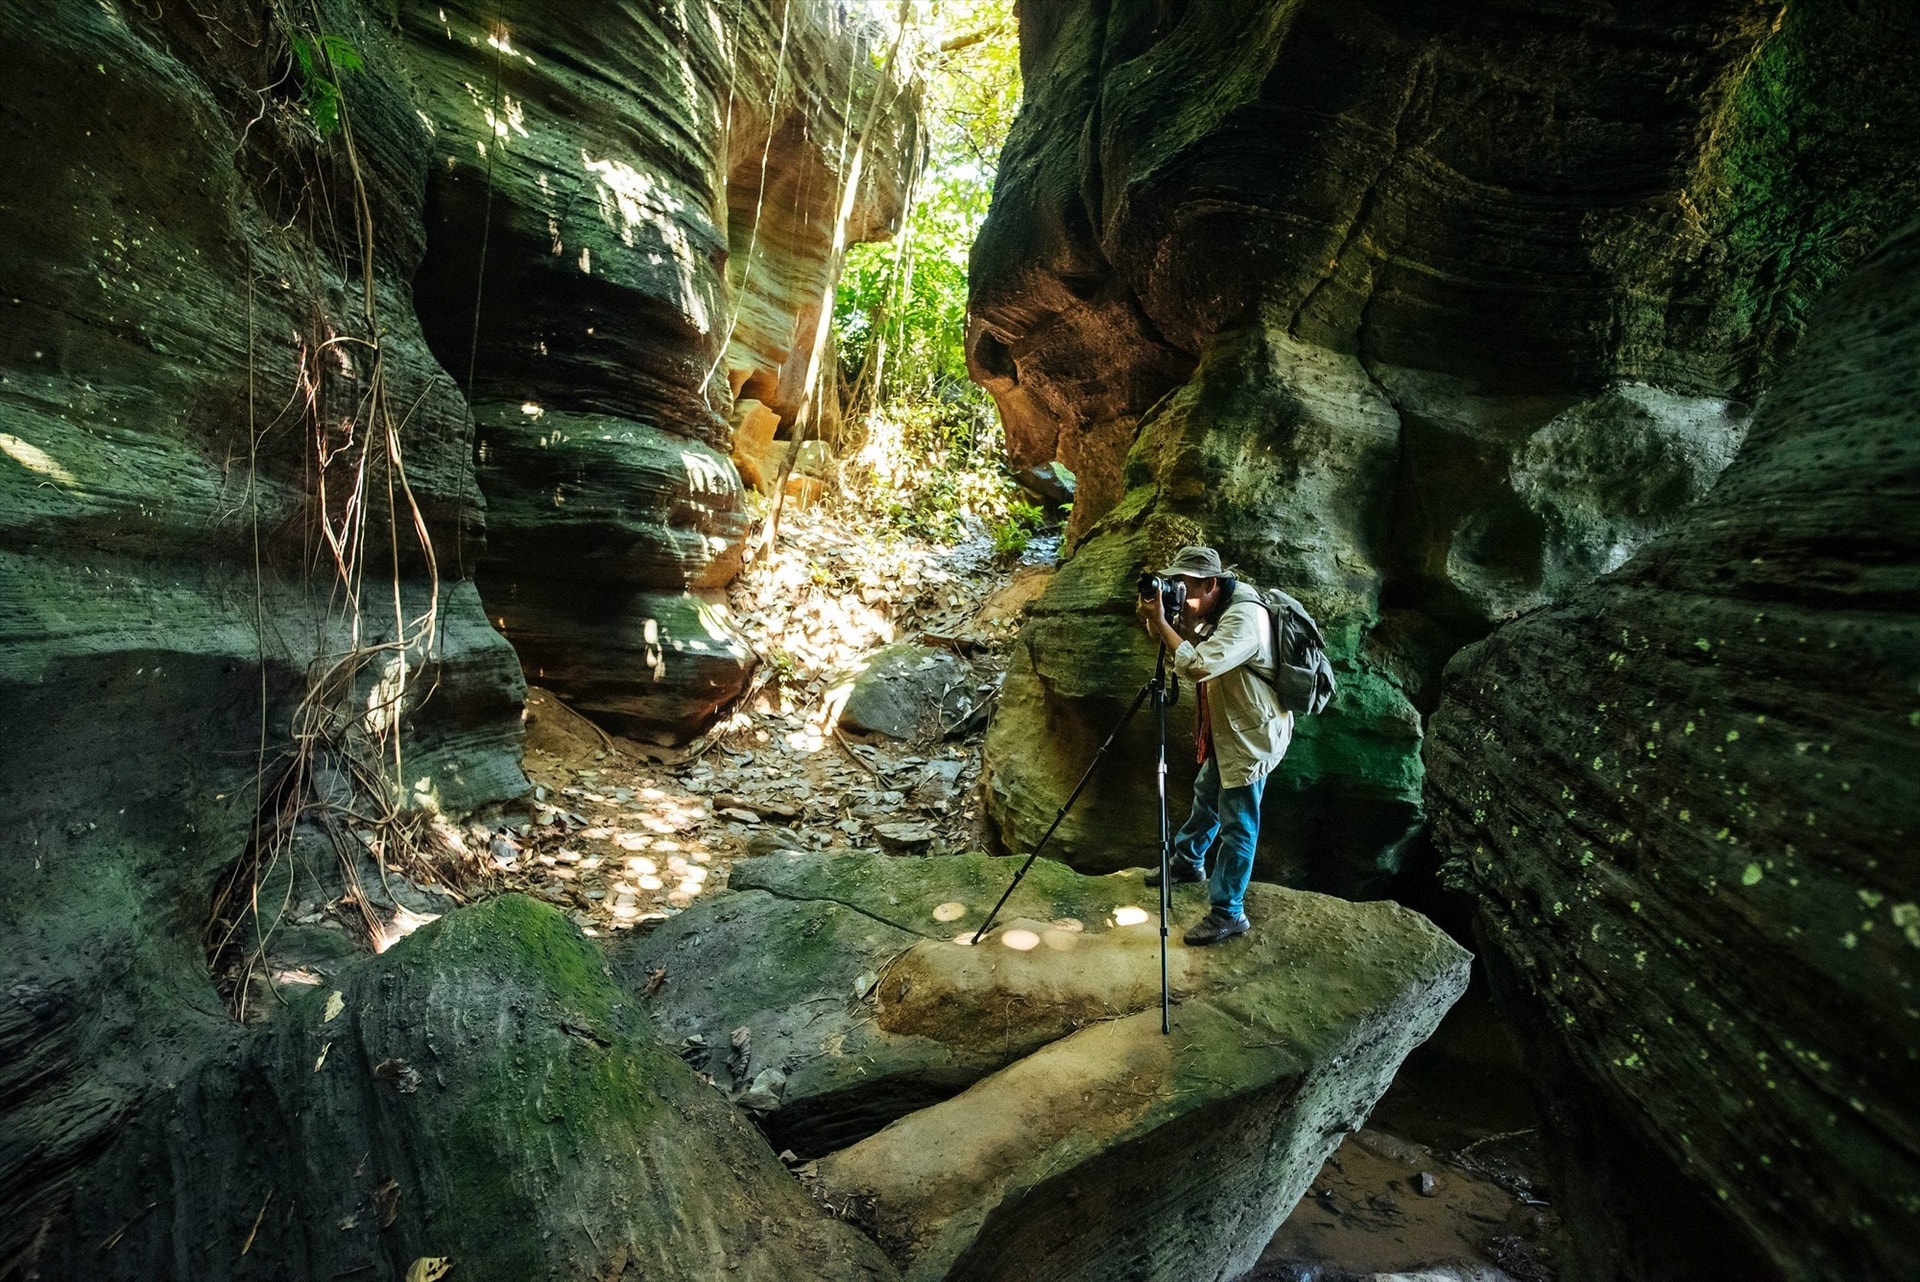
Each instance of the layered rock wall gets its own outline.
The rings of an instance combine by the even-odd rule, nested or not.
[[[1428,793],[1450,880],[1476,897],[1483,942],[1530,1036],[1557,1118],[1574,1139],[1561,1189],[1589,1226],[1631,1210],[1615,1233],[1586,1243],[1590,1276],[1663,1276],[1724,1266],[1674,1231],[1677,1206],[1647,1172],[1680,1171],[1707,1223],[1726,1218],[1712,1251],[1742,1242],[1758,1259],[1748,1276],[1893,1277],[1908,1269],[1920,1230],[1920,1092],[1920,882],[1911,848],[1920,792],[1910,760],[1920,727],[1920,470],[1920,226],[1909,227],[1822,306],[1792,366],[1761,409],[1743,450],[1711,495],[1612,577],[1496,633],[1454,660],[1430,731]]]
[[[520,796],[521,663],[480,604],[526,636],[528,664],[586,673],[643,727],[684,735],[723,701],[745,658],[696,592],[723,581],[743,527],[737,477],[726,457],[731,373],[783,370],[804,329],[782,302],[734,326],[728,271],[804,293],[823,284],[818,213],[838,195],[822,164],[876,88],[868,46],[834,6],[613,4],[468,11],[326,1],[293,9],[40,2],[0,11],[8,65],[0,89],[0,767],[9,834],[0,892],[0,1274],[202,1276],[246,1254],[247,1225],[205,1159],[220,1145],[298,1130],[304,1078],[235,1028],[209,964],[254,942],[216,902],[296,880],[287,867],[336,840],[398,837]],[[773,138],[767,184],[800,182],[806,199],[769,195],[764,208],[794,224],[741,261],[730,242],[750,135]],[[254,1249],[269,1273],[332,1276],[340,1256],[300,1254],[296,1193],[255,1153],[278,1217]],[[156,1214],[143,1161],[171,1152],[192,1172]],[[338,1058],[343,1098],[383,1082],[371,1053]],[[166,1135],[168,1095],[191,1081],[195,1124]],[[855,232],[873,234],[892,195],[882,178]],[[483,485],[500,515],[498,556],[485,547]],[[316,1155],[317,1184],[365,1174]],[[86,1215],[121,1209],[144,1224],[96,1226]],[[413,1262],[360,1240],[396,1277]],[[508,1131],[528,1104],[493,1097]],[[406,1161],[438,1170],[430,1135]],[[441,1204],[414,1202],[401,1215],[416,1226]],[[880,143],[900,151],[906,115]],[[77,1181],[100,1195],[75,1212]],[[776,81],[779,111],[754,106]],[[103,1240],[134,1248],[103,1263]]]
[[[836,5],[763,0],[743,5],[451,5],[404,14],[407,55],[428,134],[427,255],[416,281],[421,319],[435,352],[469,386],[479,427],[479,481],[490,503],[488,553],[475,572],[488,612],[518,649],[529,676],[615,729],[668,743],[696,735],[743,686],[754,659],[726,624],[719,590],[737,571],[748,518],[731,452],[735,395],[789,418],[797,411],[851,155],[870,110],[877,115],[848,234],[854,240],[885,236],[900,213],[907,164],[916,141],[913,91],[876,70],[875,34]]]
[[[1806,302],[1914,193],[1901,135],[1920,114],[1909,78],[1881,75],[1888,47],[1914,48],[1914,17],[1893,4],[1842,11],[1721,4],[1617,6],[1599,15],[1555,5],[1123,5],[1085,0],[1022,9],[1026,104],[1004,156],[993,210],[973,257],[972,367],[1000,403],[1016,461],[1063,458],[1082,479],[1070,530],[1076,546],[1023,637],[988,747],[993,815],[1012,846],[1034,840],[1152,662],[1130,617],[1133,573],[1189,538],[1215,542],[1253,581],[1295,591],[1332,636],[1343,688],[1330,714],[1306,723],[1269,796],[1264,875],[1359,891],[1397,868],[1420,823],[1422,725],[1446,657],[1500,623],[1614,568],[1708,489],[1741,440],[1751,405],[1801,324]],[[1068,857],[1098,868],[1150,861],[1155,828],[1147,779],[1103,781],[1056,837]]]
[[[204,21],[187,8],[50,3],[7,6],[0,25],[7,49],[0,221],[0,778],[10,822],[0,879],[3,974],[0,1258],[11,1260],[60,1215],[69,1181],[226,1023],[202,946],[216,885],[307,780],[344,777],[355,747],[384,779],[360,803],[465,812],[525,791],[518,763],[520,669],[449,553],[481,538],[465,404],[421,338],[406,286],[423,250],[421,207],[427,151],[392,43],[345,7],[321,7],[315,20],[356,32],[350,131],[320,142],[291,58],[292,29],[234,6]]]

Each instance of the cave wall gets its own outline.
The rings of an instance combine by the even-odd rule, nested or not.
[[[403,95],[379,90],[355,97],[352,160],[341,137],[320,144],[288,78],[288,39],[257,12],[230,5],[206,22],[185,9],[52,2],[6,6],[0,25],[9,65],[0,97],[0,509],[0,791],[10,823],[0,870],[0,1100],[0,1260],[13,1260],[59,1211],[71,1180],[226,1021],[202,945],[216,881],[247,850],[265,780],[282,779],[296,707],[356,645],[363,662],[322,698],[330,736],[363,738],[369,695],[404,678],[411,690],[395,711],[406,752],[385,801],[464,813],[525,791],[519,762],[521,671],[448,553],[481,538],[482,506],[469,463],[467,407],[421,337],[406,285],[421,255],[425,138]],[[356,37],[369,87],[404,83],[391,43],[375,29]],[[367,567],[357,610],[336,575],[328,532]],[[370,259],[357,232],[363,212],[374,230]],[[321,750],[315,770],[340,772],[343,762]],[[324,8],[344,29],[356,11]]]
[[[1560,1201],[1609,1233],[1586,1235],[1586,1277],[1699,1276],[1723,1266],[1733,1243],[1759,1260],[1743,1277],[1895,1277],[1910,1272],[1920,1233],[1920,1002],[1920,872],[1911,849],[1920,791],[1910,758],[1920,728],[1920,453],[1920,225],[1910,226],[1823,301],[1794,360],[1760,409],[1742,451],[1711,494],[1613,576],[1503,629],[1453,660],[1429,741],[1428,796],[1449,879],[1478,903],[1478,934],[1548,1076],[1542,1090],[1572,1139]],[[1722,1225],[1708,1250],[1674,1241],[1675,1206],[1646,1195],[1644,1172],[1676,1168],[1699,1195],[1701,1222]]]
[[[637,582],[658,590],[651,721],[687,734],[742,664],[717,618],[713,653],[695,652],[712,609],[693,593],[722,581],[744,524],[728,443],[729,374],[785,369],[806,334],[791,312],[763,306],[738,328],[728,370],[729,272],[817,289],[825,257],[793,229],[736,265],[729,212],[756,128],[752,79],[779,80],[782,118],[806,137],[769,157],[770,177],[814,173],[805,202],[764,201],[777,218],[818,221],[819,162],[869,83],[868,39],[828,6],[606,4],[490,12],[324,0],[296,9],[33,1],[0,9],[0,498],[0,795],[8,816],[0,896],[0,1276],[193,1276],[234,1255],[218,1140],[291,1138],[329,1089],[366,1104],[378,1057],[342,1057],[342,1082],[305,1094],[310,1068],[270,1067],[276,1033],[239,1030],[213,974],[215,896],[258,859],[303,858],[326,843],[313,818],[324,811],[365,837],[386,813],[414,832],[521,797],[522,662],[481,603],[524,575],[551,591],[551,621],[520,604],[496,611],[573,663],[587,642],[607,678],[649,658],[626,611]],[[332,1277],[337,1256],[295,1249],[304,1220],[286,1219],[233,1272]],[[536,1123],[534,1096],[494,1094],[499,1128]],[[517,1032],[462,1033],[476,1062],[510,1053]],[[889,197],[883,164],[857,233],[877,235]],[[167,1132],[180,1090],[196,1091],[204,1126]],[[314,1187],[364,1175],[327,1157],[315,1133]],[[488,560],[484,488],[493,489],[504,559]],[[286,847],[261,836],[294,808],[309,819]],[[579,985],[536,974],[526,982],[574,1002]],[[522,1227],[532,1239],[560,1231],[539,1206]],[[498,147],[491,222],[485,215],[489,139]],[[420,1169],[454,1161],[417,1134]],[[476,348],[473,305],[483,249],[488,265]],[[97,1256],[107,1238],[141,1247],[110,1263]],[[294,1170],[253,1154],[268,1186]],[[791,1274],[778,1250],[757,1271]],[[607,1230],[611,1206],[578,1218]],[[100,1235],[90,1217],[126,1211]]]
[[[1423,728],[1447,657],[1504,622],[1615,568],[1713,486],[1819,288],[1888,229],[1915,194],[1907,141],[1920,110],[1911,77],[1887,74],[1916,44],[1911,7],[1891,4],[1616,6],[1373,3],[1236,6],[1087,1],[1021,8],[1024,98],[972,266],[971,367],[999,403],[1017,463],[1060,457],[1081,477],[1064,564],[1018,647],[987,747],[991,815],[1010,847],[1035,840],[1152,663],[1130,615],[1133,573],[1193,537],[1215,543],[1250,579],[1299,594],[1329,633],[1342,686],[1330,714],[1306,722],[1269,792],[1260,875],[1352,894],[1373,892],[1421,852]],[[1153,859],[1152,789],[1109,768],[1054,838],[1063,856],[1094,869]],[[1150,755],[1149,727],[1137,726],[1120,761]]]
[[[749,518],[732,452],[736,397],[791,419],[798,409],[850,153],[870,109],[879,108],[848,233],[851,241],[885,237],[900,216],[908,167],[917,144],[917,92],[895,76],[881,82],[876,32],[836,5],[765,0],[744,4],[570,6],[522,3],[408,8],[402,16],[409,68],[428,135],[427,254],[415,282],[422,325],[437,355],[470,388],[478,427],[478,478],[489,504],[487,553],[474,572],[489,615],[514,644],[530,677],[617,731],[667,743],[695,736],[744,688],[754,658],[725,622],[722,588],[737,573]]]

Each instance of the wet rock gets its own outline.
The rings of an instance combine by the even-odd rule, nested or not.
[[[1799,354],[1760,409],[1740,454],[1701,504],[1611,576],[1559,606],[1527,616],[1455,659],[1432,729],[1428,798],[1450,881],[1475,896],[1493,975],[1524,1027],[1564,1153],[1581,1155],[1559,1178],[1557,1203],[1579,1233],[1582,1257],[1625,1277],[1662,1276],[1674,1268],[1796,1278],[1891,1275],[1909,1266],[1912,1211],[1900,1191],[1920,1184],[1911,1064],[1920,1054],[1910,990],[1920,926],[1910,818],[1920,807],[1911,754],[1915,716],[1894,694],[1920,686],[1920,460],[1915,406],[1920,403],[1920,228],[1909,227],[1835,290],[1814,316]]]
[[[814,1157],[818,1195],[871,1229],[911,1276],[970,1276],[988,1257],[1020,1259],[1035,1277],[1128,1276],[1123,1260],[1150,1260],[1155,1275],[1244,1270],[1343,1132],[1359,1124],[1406,1051],[1423,1038],[1465,985],[1467,956],[1419,916],[1388,904],[1358,905],[1257,885],[1249,910],[1257,928],[1230,948],[1172,951],[1176,1037],[1160,1035],[1158,939],[1138,872],[1093,879],[1038,860],[980,947],[965,946],[1013,872],[1011,862],[975,856],[904,860],[872,856],[776,856],[735,865],[729,899],[694,906],[637,943],[622,973],[700,964],[709,978],[697,992],[661,989],[648,1008],[669,1040],[750,1021],[761,1061],[789,1072],[785,1099],[762,1123],[780,1146]]]

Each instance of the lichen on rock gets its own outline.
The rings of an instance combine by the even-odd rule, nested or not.
[[[1562,1184],[1587,1230],[1587,1255],[1634,1276],[1670,1266],[1701,1221],[1726,1222],[1714,1239],[1752,1256],[1752,1269],[1788,1277],[1874,1276],[1901,1270],[1910,1252],[1920,1154],[1903,1136],[1920,1045],[1912,1028],[1912,986],[1920,937],[1908,825],[1919,801],[1907,760],[1916,720],[1903,695],[1920,683],[1914,406],[1920,395],[1920,229],[1910,227],[1831,294],[1716,490],[1611,577],[1498,633],[1455,659],[1432,731],[1428,795],[1450,880],[1474,895],[1487,951],[1545,1072],[1581,1171]]]

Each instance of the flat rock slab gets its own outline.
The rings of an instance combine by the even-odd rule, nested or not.
[[[733,896],[685,912],[638,945],[625,963],[636,976],[665,971],[649,1005],[661,1033],[727,1047],[730,1029],[751,1028],[752,1060],[733,1073],[740,1089],[769,1067],[787,1074],[782,1104],[762,1119],[775,1143],[816,1155],[816,1195],[871,1231],[908,1277],[1231,1277],[1247,1270],[1340,1138],[1363,1121],[1406,1053],[1425,1038],[1466,985],[1470,956],[1419,915],[1387,903],[1359,904],[1257,884],[1248,900],[1255,931],[1211,950],[1172,945],[1173,1036],[1160,1033],[1157,899],[1136,870],[1093,878],[1038,860],[979,947],[967,942],[1019,865],[979,855],[918,859],[791,853],[736,864]],[[1177,898],[1175,930],[1202,909],[1195,895]]]

